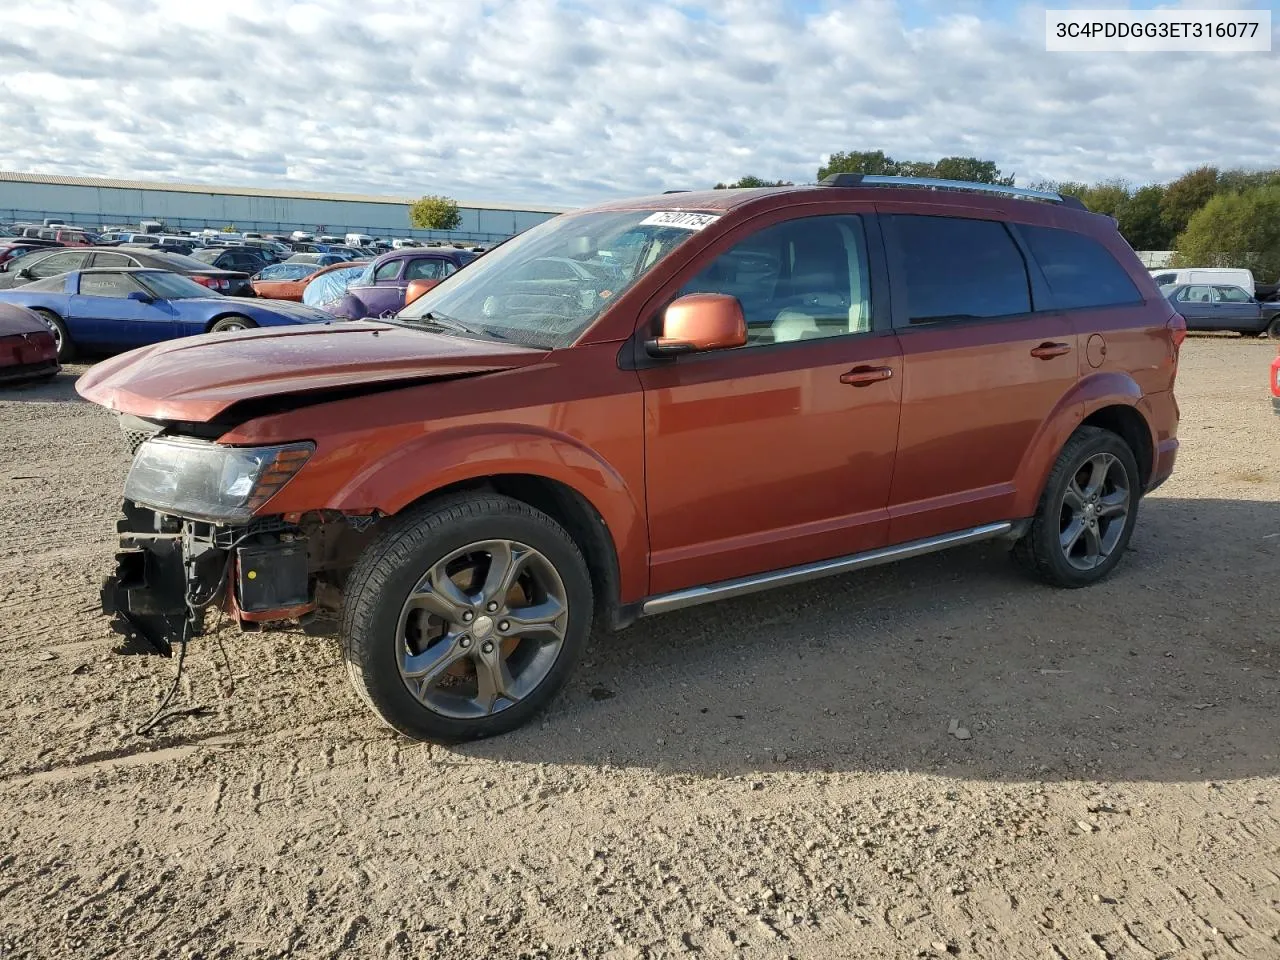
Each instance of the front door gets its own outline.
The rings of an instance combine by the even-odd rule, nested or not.
[[[884,545],[899,412],[900,352],[885,312],[874,324],[871,298],[885,296],[882,251],[868,242],[868,225],[856,214],[790,219],[757,229],[742,228],[702,258],[679,293],[712,292],[737,296],[748,325],[748,345],[641,366],[640,376],[645,395],[646,485],[651,557],[650,593],[655,594],[873,549]],[[872,260],[879,269],[879,283],[872,283]]]
[[[1077,339],[1071,322],[1062,311],[1033,312],[1030,275],[1022,249],[1002,222],[956,217],[888,214],[881,217],[894,276],[894,320],[903,350],[902,415],[891,501],[890,540],[896,544],[1014,518],[1015,475],[1038,430],[1078,380]]]
[[[1243,288],[1231,285],[1215,285],[1213,311],[1216,315],[1217,328],[1245,332],[1259,330],[1262,326],[1261,307]]]
[[[79,343],[112,348],[126,348],[161,342],[177,335],[179,329],[167,300],[159,299],[149,303],[129,298],[130,293],[152,294],[126,272],[80,273],[79,293],[70,298],[70,317],[72,337]]]

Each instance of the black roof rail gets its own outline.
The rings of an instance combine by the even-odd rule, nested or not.
[[[983,193],[1057,203],[1077,209],[1087,209],[1081,200],[1073,195],[995,184],[941,179],[860,174],[856,173],[832,173],[822,180],[819,185],[834,187],[909,187]]]
[[[673,194],[687,192],[692,192],[688,189],[673,189],[663,191],[663,195],[669,194]]]

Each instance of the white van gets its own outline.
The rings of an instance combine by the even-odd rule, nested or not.
[[[423,246],[419,241],[407,238],[392,239],[391,245],[394,249],[415,248]]]
[[[1244,288],[1251,297],[1255,295],[1255,282],[1251,270],[1236,268],[1163,268],[1150,270],[1154,281],[1160,287],[1172,284],[1207,284],[1232,285]]]
[[[295,230],[290,235],[291,239],[296,242],[311,242],[315,240],[314,234],[303,230]]]
[[[359,233],[348,233],[345,237],[345,244],[349,246],[358,247],[365,247],[372,246],[374,242],[374,238],[372,236]]]

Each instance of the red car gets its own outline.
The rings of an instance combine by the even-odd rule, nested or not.
[[[1172,475],[1178,447],[1174,382],[1185,325],[1109,218],[1088,212],[1075,197],[999,186],[837,174],[821,185],[674,194],[618,201],[544,221],[413,298],[394,318],[200,337],[145,348],[98,364],[76,384],[83,397],[117,412],[135,454],[125,487],[118,568],[102,597],[121,629],[165,645],[188,642],[216,606],[241,623],[339,620],[348,674],[361,698],[390,725],[415,738],[454,740],[509,731],[547,703],[581,656],[594,622],[620,629],[638,618],[985,540],[1004,542],[1031,573],[1058,587],[1087,587],[1121,563],[1144,496]]]
[[[1272,396],[1273,411],[1280,416],[1280,354],[1272,361],[1270,368],[1270,379],[1269,383]]]
[[[60,371],[55,340],[49,327],[31,310],[15,305],[0,303],[0,382],[52,377]]]

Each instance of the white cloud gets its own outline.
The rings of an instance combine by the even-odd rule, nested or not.
[[[1280,134],[1280,72],[1268,54],[1046,54],[1042,6],[1024,7],[1010,18],[971,2],[903,9],[890,0],[863,0],[792,9],[784,0],[731,0],[702,9],[626,0],[594,5],[576,0],[507,0],[469,3],[227,0],[218,4],[21,0],[5,7],[0,48],[0,165],[12,170],[408,194],[442,192],[462,199],[576,204],[600,198],[712,184],[748,173],[805,182],[832,150],[877,149],[912,160],[960,153],[992,159],[1023,182],[1037,178],[1167,180],[1200,163],[1249,167],[1275,165]]]

